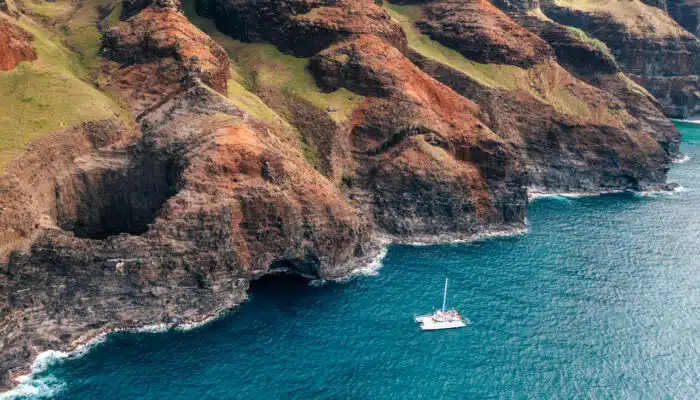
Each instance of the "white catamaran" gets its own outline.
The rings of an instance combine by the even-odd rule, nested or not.
[[[420,324],[421,330],[435,330],[459,328],[465,327],[470,322],[468,318],[463,319],[459,313],[455,309],[446,310],[446,296],[448,283],[448,279],[446,277],[443,300],[442,310],[438,310],[431,314],[425,315],[415,316],[415,321]]]

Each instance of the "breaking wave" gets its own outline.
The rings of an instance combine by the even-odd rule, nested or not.
[[[690,160],[690,156],[681,154],[678,158],[673,159],[672,162],[676,164],[681,164],[686,162]]]
[[[65,383],[51,375],[45,376],[38,376],[43,372],[53,365],[74,356],[78,357],[84,355],[87,351],[83,349],[78,349],[73,353],[64,352],[52,350],[46,351],[38,355],[33,363],[29,374],[15,378],[19,384],[11,390],[0,394],[0,400],[11,400],[29,397],[39,399],[52,398],[65,387]]]
[[[28,397],[35,399],[49,399],[54,397],[65,387],[65,383],[50,375],[42,378],[27,378],[26,380],[22,380],[18,386],[8,392],[0,393],[0,400],[6,400],[23,399]]]
[[[676,186],[672,191],[664,190],[658,190],[644,191],[635,193],[636,196],[645,197],[649,197],[668,196],[689,191],[688,189],[682,186]]]
[[[344,276],[339,278],[330,280],[320,279],[315,279],[309,282],[309,285],[316,287],[322,286],[330,282],[341,283],[346,283],[358,277],[367,276],[377,276],[380,270],[383,266],[382,262],[388,251],[388,243],[383,239],[381,249],[375,257],[371,259],[367,264],[354,269]]]
[[[573,198],[594,197],[602,195],[611,194],[615,194],[624,193],[624,191],[618,190],[610,190],[612,191],[589,192],[538,192],[534,191],[528,193],[528,197],[531,202],[538,199],[556,199],[564,201]]]
[[[683,123],[694,124],[700,124],[700,119],[672,119],[672,121]]]

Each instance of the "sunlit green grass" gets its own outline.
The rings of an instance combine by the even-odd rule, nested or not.
[[[274,45],[263,43],[244,43],[234,39],[220,32],[216,27],[214,21],[202,17],[196,14],[193,0],[185,0],[182,5],[186,15],[190,21],[220,44],[228,53],[232,60],[235,73],[234,80],[241,86],[235,89],[240,93],[240,88],[252,90],[256,87],[271,87],[279,89],[284,93],[305,99],[321,110],[333,109],[337,111],[328,112],[329,117],[338,122],[347,121],[353,109],[362,101],[363,97],[342,88],[331,93],[325,93],[320,90],[311,74],[306,70],[310,60],[283,54]],[[261,110],[253,109],[253,114]]]
[[[486,64],[475,62],[466,58],[460,53],[439,43],[421,32],[417,27],[415,23],[421,14],[419,5],[395,5],[385,2],[384,7],[395,22],[402,26],[407,35],[408,42],[410,49],[425,57],[458,71],[485,87],[510,91],[518,90],[526,93],[544,104],[551,106],[559,112],[579,117],[595,119],[603,118],[609,121],[618,120],[618,115],[594,115],[594,111],[583,101],[570,91],[566,84],[572,80],[567,72],[554,64],[543,64],[527,69],[511,65],[497,64]]]
[[[38,56],[35,62],[24,62],[9,72],[0,72],[0,96],[2,103],[0,110],[0,168],[29,142],[47,133],[66,128],[79,122],[104,119],[112,116],[119,107],[111,98],[78,77],[85,75],[85,71],[76,56],[60,43],[60,39],[23,17],[17,24],[34,35],[33,45]]]

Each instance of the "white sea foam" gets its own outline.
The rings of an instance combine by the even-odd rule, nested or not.
[[[496,238],[501,238],[520,235],[527,233],[527,228],[518,226],[510,228],[484,231],[472,234],[458,235],[451,234],[441,235],[432,235],[416,236],[407,239],[399,238],[395,239],[393,243],[415,246],[427,246],[439,244],[462,244],[469,243]]]
[[[200,321],[196,322],[183,323],[176,325],[173,329],[184,332],[199,328],[213,321],[225,313],[221,312],[212,315]]]
[[[52,375],[39,377],[37,375],[44,371],[50,366],[70,357],[75,353],[77,357],[86,353],[85,349],[80,348],[71,353],[52,350],[43,352],[36,357],[31,367],[31,373],[14,378],[19,384],[11,390],[0,394],[0,400],[7,400],[27,397],[38,398],[50,398],[55,396],[66,385]]]
[[[684,155],[682,154],[677,158],[672,160],[673,163],[677,164],[681,164],[686,162],[690,160],[690,158],[688,155]]]
[[[383,266],[382,262],[388,251],[388,246],[391,242],[389,238],[383,236],[378,239],[377,238],[380,249],[376,255],[365,262],[360,264],[360,266],[352,270],[346,275],[342,277],[330,280],[322,279],[315,279],[310,281],[309,285],[316,287],[324,286],[330,282],[341,283],[346,283],[358,277],[367,276],[377,276],[380,270]]]
[[[103,332],[92,338],[85,343],[78,345],[73,351],[67,352],[52,350],[48,350],[41,353],[35,358],[32,364],[30,373],[14,378],[19,384],[11,390],[0,394],[0,400],[8,400],[25,397],[42,398],[52,398],[66,385],[51,375],[38,377],[50,367],[65,360],[79,358],[87,354],[92,347],[105,341],[108,335],[117,332],[150,333],[161,333],[173,329],[184,331],[191,330],[206,324],[221,315],[217,314],[206,318],[201,321],[179,324],[169,324],[163,323],[148,325],[138,328],[118,328]]]
[[[571,198],[580,197],[584,197],[579,194],[573,194],[569,193],[565,194],[555,193],[529,193],[528,196],[529,201],[532,202],[539,199],[552,199],[564,201],[569,203]]]
[[[700,119],[695,118],[693,119],[672,119],[672,121],[684,123],[695,124],[700,124]]]
[[[21,380],[20,384],[11,390],[0,394],[0,400],[11,400],[29,397],[35,399],[47,399],[55,397],[65,386],[65,383],[50,375],[42,378],[28,378]]]
[[[545,198],[559,198],[561,199],[574,198],[593,197],[610,194],[618,194],[627,192],[622,190],[606,190],[590,192],[556,192],[540,191],[536,189],[528,189],[528,199],[531,201],[538,199]]]
[[[648,197],[669,196],[674,195],[688,191],[688,189],[682,186],[676,186],[672,191],[664,190],[657,190],[643,191],[634,194],[642,197]]]
[[[157,324],[149,325],[143,327],[137,328],[119,330],[122,331],[137,333],[162,333],[167,331],[172,328],[172,324],[161,323]]]
[[[370,261],[367,265],[357,268],[352,271],[346,276],[342,278],[335,280],[337,282],[346,282],[354,278],[362,276],[376,276],[379,274],[379,270],[384,266],[382,262],[388,251],[388,245],[383,243],[382,248],[376,257]]]

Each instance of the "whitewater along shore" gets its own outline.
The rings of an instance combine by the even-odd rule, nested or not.
[[[21,7],[0,7],[0,34],[23,46],[0,63],[10,69],[0,79],[17,74],[46,91],[76,91],[70,96],[5,96],[24,113],[45,122],[41,131],[31,124],[15,126],[26,142],[4,150],[0,184],[0,388],[5,391],[17,384],[12,378],[29,373],[32,360],[45,351],[67,352],[108,332],[162,324],[167,327],[206,320],[245,301],[250,280],[285,270],[319,280],[339,279],[373,262],[389,240],[416,243],[468,240],[495,232],[517,233],[525,229],[529,186],[550,192],[644,191],[665,188],[670,161],[677,158],[680,134],[663,114],[664,107],[611,63],[609,55],[552,21],[542,25],[507,14],[487,2],[424,2],[406,7],[367,0],[303,1],[204,0],[193,2],[162,0],[116,3],[111,10],[88,1],[77,4],[64,16],[69,23],[93,22],[100,48],[78,54],[58,21]],[[576,53],[595,61],[593,71],[569,62]],[[86,100],[80,108],[57,102],[66,97]],[[0,114],[1,119],[20,124],[16,115]],[[456,37],[448,27],[455,23],[462,28]],[[72,57],[91,62],[71,63]]]

